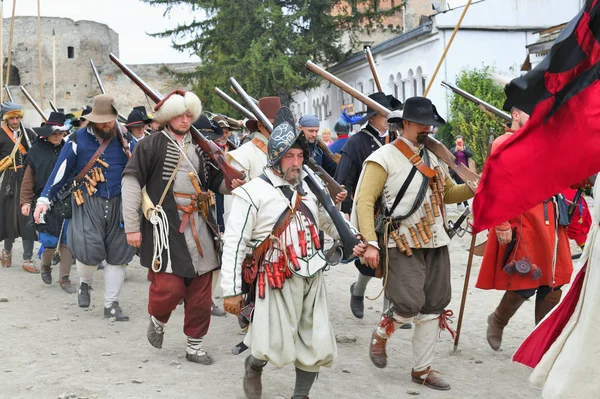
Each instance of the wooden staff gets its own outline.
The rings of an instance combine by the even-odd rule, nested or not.
[[[42,58],[42,53],[41,30],[41,13],[40,0],[37,0],[37,8],[38,12],[37,16],[38,26],[38,47],[39,63],[40,85],[40,104],[43,104],[44,100],[43,89],[44,79],[43,81]]]
[[[464,17],[470,5],[472,0],[468,0],[465,6],[462,14],[458,21],[442,55],[433,74],[423,95],[425,97],[427,97],[429,91],[441,66],[452,43],[456,34],[460,27]]]
[[[379,92],[383,92],[382,88],[376,68],[373,56],[372,55],[370,47],[366,47],[365,53],[373,76],[374,81]]]
[[[469,255],[468,260],[464,283],[459,316],[454,344],[454,352],[456,352],[458,345],[460,336],[466,301],[470,276],[473,260],[474,251],[476,240],[477,234],[473,234],[469,251]]]
[[[52,53],[52,59],[53,79],[53,103],[56,104],[56,38],[55,31],[53,28],[52,45],[53,46]]]
[[[4,56],[3,45],[3,4],[4,6],[3,0],[0,0],[0,59],[3,63]],[[0,65],[0,103],[4,102],[3,98],[4,94],[2,89],[4,86],[4,70],[2,65]]]
[[[14,32],[15,11],[16,7],[16,0],[13,0],[13,6],[12,11],[11,24],[9,40],[7,61],[6,78],[6,85],[8,86],[10,83],[10,73],[11,59],[12,47]]]

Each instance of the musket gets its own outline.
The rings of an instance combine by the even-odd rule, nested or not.
[[[31,146],[31,143],[29,138],[27,134],[24,126],[22,122],[20,122],[20,129],[24,137],[29,148],[30,150]],[[6,83],[5,85],[5,90],[6,90],[9,101],[14,102],[11,92],[8,85]]]
[[[107,92],[104,86],[97,69],[93,60],[91,59],[90,58],[90,63],[94,74],[102,94],[107,94]],[[127,121],[127,117],[126,117],[120,113],[118,113],[118,118],[119,122],[124,123],[128,122]]]
[[[241,172],[230,165],[226,160],[225,153],[213,142],[209,140],[203,135],[192,125],[190,129],[192,136],[201,149],[207,154],[220,170],[223,174],[226,185],[231,190],[231,182],[236,179],[242,180],[245,179],[245,173]],[[159,93],[150,88],[138,75],[120,61],[112,52],[109,57],[121,70],[128,77],[155,103],[159,103],[164,97]]]
[[[382,88],[376,68],[373,56],[372,55],[370,47],[366,47],[365,51],[366,55],[373,77],[376,87],[379,92],[383,92]]]
[[[323,181],[328,184],[327,177],[335,182],[341,190],[341,186],[319,166],[313,160],[309,158],[308,163],[302,167],[307,175],[306,182],[313,193],[317,198],[331,218],[339,234],[343,249],[343,259],[349,259],[353,258],[352,248],[359,242],[346,223],[344,218],[336,207],[332,199],[336,197],[331,194],[331,189],[328,185],[327,190],[315,174],[321,173]],[[273,125],[267,118],[237,81],[232,76],[229,80],[231,85],[238,94],[252,111],[256,119],[271,133],[273,130]],[[314,166],[318,166],[315,171],[311,170]]]
[[[339,164],[341,157],[341,155],[332,153],[328,145],[324,143],[321,139],[317,137],[316,139],[316,143],[318,147],[322,149],[326,156],[327,156],[331,159],[337,164]]]
[[[447,164],[467,185],[473,192],[476,192],[480,177],[479,175],[471,170],[463,164],[456,165],[456,157],[440,142],[429,134],[425,140],[425,146],[439,158]],[[306,64],[308,68],[339,88],[354,98],[358,100],[381,115],[387,117],[391,111],[349,85],[329,72],[318,66],[309,60]]]
[[[58,110],[53,101],[51,100],[49,100],[49,103],[53,112],[58,112]]]
[[[242,114],[246,118],[251,120],[255,120],[254,114],[231,97],[220,89],[216,87],[214,89],[215,94],[232,107]]]
[[[504,121],[509,123],[513,120],[508,114],[486,102],[467,92],[449,83],[442,81],[441,85],[449,89],[458,95],[476,104],[488,113],[492,114],[500,118]]]
[[[44,113],[43,111],[28,92],[22,85],[20,86],[19,86],[21,91],[34,108],[42,118],[45,123],[48,119],[48,118]]]
[[[239,84],[232,76],[230,79],[230,84],[237,93],[246,103],[257,120],[271,133],[273,129],[273,125],[266,117],[243,88]],[[344,191],[340,184],[336,181],[319,165],[308,160],[307,165],[322,179],[330,193],[331,198],[335,199],[338,194]]]

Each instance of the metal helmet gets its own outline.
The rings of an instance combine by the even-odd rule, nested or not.
[[[280,108],[275,117],[274,127],[269,139],[267,155],[268,159],[267,166],[273,168],[279,172],[281,172],[279,165],[281,159],[294,144],[298,143],[304,152],[305,163],[308,159],[309,155],[308,144],[303,132],[296,129],[293,113],[286,107]]]

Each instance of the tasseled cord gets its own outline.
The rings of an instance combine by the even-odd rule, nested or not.
[[[172,273],[172,267],[169,242],[169,224],[167,216],[163,209],[159,204],[153,210],[150,218],[150,222],[153,226],[153,243],[154,241],[152,268],[152,272],[160,272],[163,262],[162,257],[162,253],[165,249],[167,253],[166,273]]]

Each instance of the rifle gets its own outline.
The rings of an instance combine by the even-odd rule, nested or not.
[[[47,122],[48,118],[43,111],[28,92],[23,86],[19,86],[21,91],[26,98],[42,118],[44,122]],[[11,97],[10,94],[9,97]]]
[[[91,58],[90,63],[94,74],[102,94],[107,94],[107,92],[100,77],[94,62]],[[123,123],[127,123],[127,118],[123,115],[120,113],[118,113],[118,118],[119,122]]]
[[[355,235],[349,228],[340,212],[336,207],[332,200],[331,191],[332,187],[328,186],[326,190],[318,179],[316,174],[321,173],[325,179],[323,179],[328,185],[328,178],[334,181],[324,170],[317,165],[309,158],[307,165],[303,165],[303,169],[307,175],[306,182],[313,193],[317,198],[331,218],[339,234],[343,249],[343,259],[350,259],[354,257],[352,252],[354,247],[358,242]],[[256,119],[271,133],[273,130],[273,125],[266,117],[245,91],[232,76],[229,80],[231,85],[252,111]],[[314,173],[312,169],[311,160],[313,165],[317,166]],[[336,182],[337,186],[341,188]]]
[[[257,117],[253,118],[256,119],[271,133],[273,129],[272,124],[260,110],[257,104],[253,102],[251,98],[233,77],[230,78],[230,83],[234,89],[244,100],[250,108],[252,113]],[[312,169],[323,181],[329,191],[331,198],[336,198],[336,196],[344,190],[339,183],[332,178],[321,166],[312,161],[308,160],[307,163],[308,167]]]
[[[431,135],[428,135],[424,143],[427,148],[448,165],[451,169],[455,171],[473,192],[476,192],[480,177],[477,173],[473,172],[469,168],[462,164],[456,166],[456,157],[440,142]],[[370,108],[382,115],[387,117],[390,111],[386,108],[349,85],[329,72],[318,66],[309,60],[306,64],[308,68],[339,88],[354,98],[365,104]]]
[[[499,118],[506,122],[510,123],[513,119],[508,114],[486,102],[467,92],[455,86],[444,81],[441,82],[442,86],[446,87],[461,97],[478,105],[480,109],[490,116],[494,115]],[[496,118],[493,119],[497,120]]]
[[[29,138],[27,134],[24,126],[22,122],[20,122],[20,130],[24,136],[25,139],[29,149],[31,149],[31,143]],[[9,101],[14,102],[13,98],[8,85],[6,83],[5,87]]]
[[[235,179],[245,179],[245,173],[239,171],[231,166],[226,160],[225,153],[213,142],[209,140],[197,130],[194,126],[190,126],[190,131],[194,139],[198,145],[212,160],[223,174],[227,188],[231,189],[231,182]],[[154,102],[158,103],[163,99],[162,95],[151,88],[134,72],[120,61],[112,52],[109,57],[121,70],[128,77]]]

